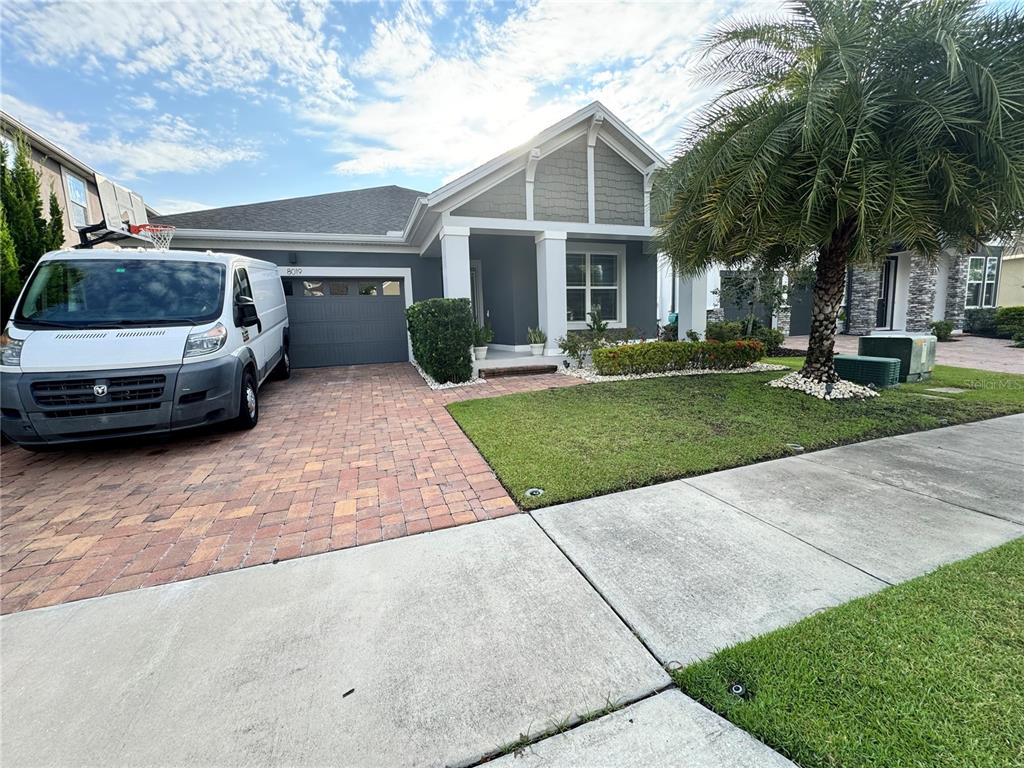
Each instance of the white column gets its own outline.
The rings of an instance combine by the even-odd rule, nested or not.
[[[471,298],[471,283],[469,237],[471,230],[467,227],[444,226],[440,231],[442,270],[443,294],[445,298]]]
[[[703,339],[706,331],[707,303],[707,272],[695,277],[677,277],[677,302],[679,339],[686,340],[686,330],[697,331]]]
[[[538,317],[539,327],[547,334],[547,344],[545,354],[560,354],[558,347],[558,339],[565,336],[567,331],[566,282],[566,233],[545,231],[536,236],[538,306]]]

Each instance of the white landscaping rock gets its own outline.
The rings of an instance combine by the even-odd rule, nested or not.
[[[734,374],[753,373],[788,370],[787,366],[757,362],[745,368],[725,369],[688,369],[640,374],[610,375],[601,375],[591,366],[564,368],[560,369],[563,374],[579,378],[592,383],[647,379],[665,377],[705,375],[712,374]]]
[[[484,383],[483,379],[475,377],[465,382],[454,382],[440,383],[435,380],[423,369],[418,364],[415,360],[410,360],[411,363],[421,376],[430,389],[435,390],[444,390],[474,385]]]
[[[779,379],[768,382],[767,386],[777,388],[784,388],[799,391],[824,400],[859,399],[878,396],[879,392],[869,387],[843,380],[828,384],[807,378],[797,372],[793,372]]]

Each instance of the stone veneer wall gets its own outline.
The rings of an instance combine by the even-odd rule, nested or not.
[[[852,335],[867,335],[876,327],[878,290],[881,276],[879,267],[854,267],[849,270],[848,277],[850,284],[849,306],[847,310],[848,320],[848,333]]]
[[[906,323],[906,331],[911,332],[922,332],[929,331],[933,318],[937,276],[937,267],[931,260],[920,255],[915,254],[910,256],[911,262],[908,283],[908,293]]]
[[[966,281],[968,271],[969,255],[961,253],[951,254],[947,280],[947,288],[944,319],[952,323],[955,330],[963,331],[965,319]]]

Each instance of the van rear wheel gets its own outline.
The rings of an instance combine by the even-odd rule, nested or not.
[[[250,369],[246,369],[243,374],[241,386],[239,412],[235,422],[237,427],[241,429],[252,429],[257,425],[259,417],[258,386],[254,375]]]

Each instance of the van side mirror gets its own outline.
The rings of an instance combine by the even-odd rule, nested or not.
[[[247,297],[239,297],[235,303],[235,322],[237,327],[249,327],[260,324],[256,306],[253,300]]]

